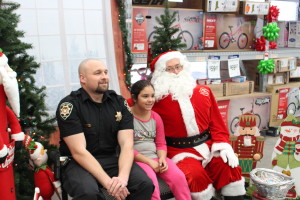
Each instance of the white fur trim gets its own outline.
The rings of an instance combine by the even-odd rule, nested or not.
[[[155,71],[165,71],[166,66],[166,62],[172,59],[178,58],[179,59],[186,58],[183,54],[178,51],[172,51],[174,52],[169,52],[159,57],[159,58],[155,64]]]
[[[57,188],[61,186],[61,182],[60,181],[56,181],[54,183],[53,181],[53,185],[56,187],[54,188]]]
[[[20,132],[20,133],[11,134],[11,138],[16,141],[23,141],[25,137],[25,136],[24,132]]]
[[[190,100],[190,97],[188,96],[182,96],[178,98],[178,103],[179,103],[182,115],[186,128],[188,136],[193,136],[199,134],[200,131],[199,130],[196,122],[194,110]]]
[[[16,77],[16,72],[12,71],[10,67],[6,64],[3,68],[3,66],[0,66],[0,75],[1,75],[4,88],[6,95],[12,109],[17,116],[19,116],[20,110],[19,92],[18,87],[18,83]],[[1,55],[4,56],[6,55]]]
[[[209,159],[210,155],[210,151],[206,143],[201,143],[203,144],[193,147],[193,148],[202,155],[204,159]]]
[[[224,196],[237,196],[244,195],[246,193],[245,186],[245,181],[243,177],[242,178],[240,181],[236,181],[229,184],[225,186],[221,189],[221,194]]]
[[[207,188],[208,189],[206,189],[201,192],[191,192],[192,199],[195,200],[210,200],[215,194],[215,190],[213,186],[211,185],[213,184],[209,184]]]
[[[7,155],[8,154],[8,150],[6,145],[4,145],[2,149],[0,151],[0,158],[1,158]]]
[[[220,151],[222,150],[226,150],[233,151],[232,146],[230,144],[226,143],[213,143],[211,150],[212,153],[214,157],[219,157],[220,155]]]
[[[31,155],[30,153],[30,157],[32,160],[36,160],[39,156],[41,152],[42,147],[43,147],[41,143],[37,142],[34,143],[38,146],[37,147]]]
[[[189,153],[180,153],[176,155],[172,158],[172,160],[175,164],[184,159],[185,158],[189,157],[193,158],[197,160],[203,160],[203,158],[201,157],[199,157],[193,154]]]
[[[274,151],[274,152],[280,155],[282,154],[282,151],[279,151],[275,146]]]

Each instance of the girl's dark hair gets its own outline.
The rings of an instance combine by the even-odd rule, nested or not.
[[[154,89],[154,88],[150,81],[146,80],[140,80],[136,82],[132,85],[131,90],[131,95],[133,99],[137,99],[137,98],[140,93],[142,89],[143,90],[145,87],[150,86]]]

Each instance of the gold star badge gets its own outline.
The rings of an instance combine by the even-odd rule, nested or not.
[[[118,122],[122,120],[122,116],[121,112],[116,112],[115,118],[116,116],[116,121]]]

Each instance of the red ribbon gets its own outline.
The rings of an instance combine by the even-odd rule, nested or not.
[[[271,6],[269,9],[269,14],[268,12],[267,19],[268,23],[274,22],[278,20],[279,10],[280,9],[276,7],[278,6]]]
[[[273,41],[270,41],[269,44],[269,49],[277,49],[277,43]]]

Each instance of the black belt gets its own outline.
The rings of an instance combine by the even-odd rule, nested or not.
[[[165,137],[166,139],[167,145],[176,148],[189,148],[197,146],[211,139],[211,135],[210,134],[209,129],[208,129],[197,135],[189,137]]]

